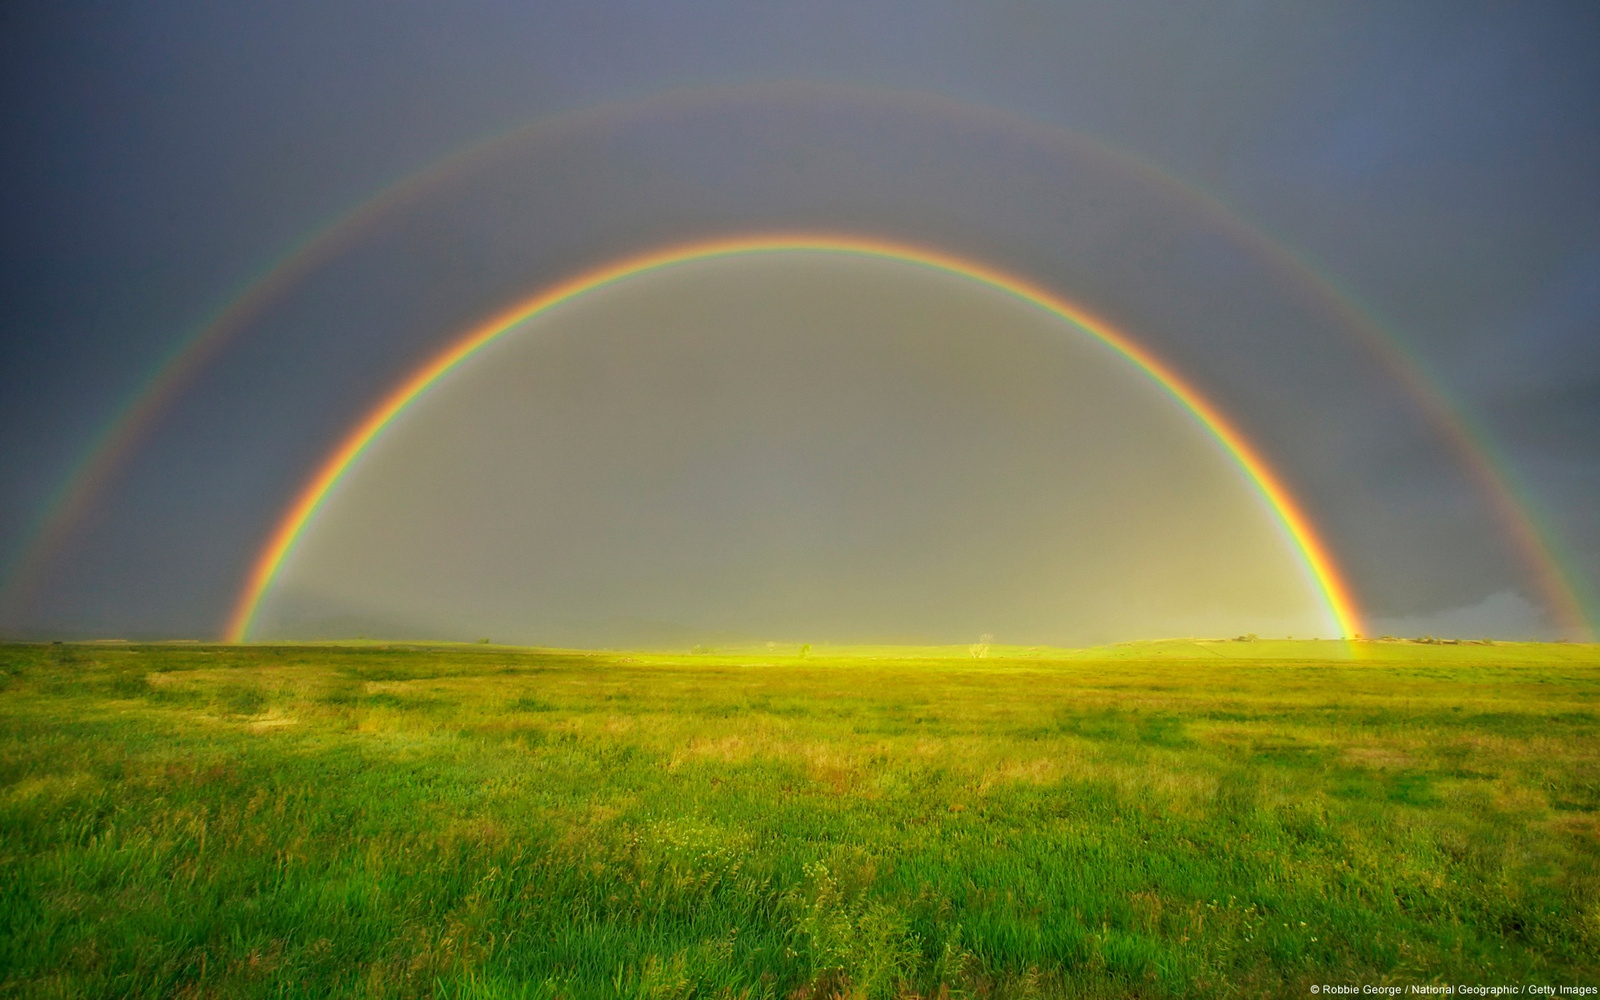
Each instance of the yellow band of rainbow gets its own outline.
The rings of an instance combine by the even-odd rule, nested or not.
[[[431,385],[479,349],[516,326],[553,307],[600,288],[643,273],[688,262],[742,254],[810,251],[862,255],[916,264],[957,275],[999,289],[1074,324],[1123,355],[1194,415],[1240,466],[1296,546],[1304,567],[1320,588],[1331,621],[1347,639],[1361,632],[1360,619],[1350,591],[1319,536],[1280,478],[1218,408],[1152,354],[1101,319],[1030,282],[966,259],[928,249],[876,239],[818,234],[765,234],[691,242],[640,254],[582,273],[504,310],[470,330],[394,388],[330,453],[284,513],[252,566],[226,627],[225,641],[246,641],[259,605],[304,528],[340,477],[388,424]]]

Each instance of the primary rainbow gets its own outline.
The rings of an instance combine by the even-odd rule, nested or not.
[[[642,273],[693,261],[744,254],[809,251],[862,255],[911,263],[961,276],[1003,291],[1074,324],[1121,354],[1186,408],[1227,451],[1256,488],[1294,544],[1305,569],[1321,591],[1329,618],[1347,639],[1361,632],[1360,618],[1348,586],[1300,505],[1257,451],[1214,405],[1151,353],[1101,319],[1030,282],[943,252],[875,239],[819,234],[767,234],[698,241],[643,253],[578,275],[500,312],[470,330],[387,394],[326,458],[285,512],[252,566],[225,630],[226,641],[246,641],[261,602],[305,526],[343,474],[385,427],[431,385],[478,350],[521,323],[553,307],[594,290]]]

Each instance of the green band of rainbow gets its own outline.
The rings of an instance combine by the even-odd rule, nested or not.
[[[907,262],[951,273],[997,288],[1076,325],[1124,356],[1193,414],[1237,462],[1294,543],[1304,567],[1321,591],[1330,623],[1347,639],[1361,632],[1359,616],[1349,588],[1300,505],[1258,452],[1218,409],[1151,353],[1099,318],[1029,282],[971,261],[928,249],[856,237],[807,234],[770,234],[694,242],[638,255],[586,272],[511,306],[471,330],[397,386],[344,438],[293,500],[253,564],[224,633],[226,641],[246,641],[260,603],[303,530],[338,480],[374,439],[427,388],[482,347],[523,322],[555,306],[602,287],[642,273],[692,261],[743,254],[805,251],[856,254]]]

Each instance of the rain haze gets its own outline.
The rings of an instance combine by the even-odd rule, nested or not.
[[[691,636],[959,643],[987,633],[1069,645],[1188,629],[1325,632],[1314,595],[1264,509],[1226,457],[1178,406],[1108,349],[1021,302],[904,265],[787,253],[763,260],[724,259],[642,277],[569,306],[489,350],[413,406],[326,504],[281,578],[264,634],[490,635],[514,640],[668,643]]]
[[[328,457],[396,388],[489,317],[574,277],[644,253],[783,233],[880,242],[968,261],[1092,314],[1165,365],[1251,444],[1327,551],[1369,633],[1547,638],[1591,636],[1600,556],[1600,17],[1591,5],[1149,3],[1043,4],[369,4],[332,2],[251,9],[182,4],[8,4],[0,44],[6,129],[0,375],[0,630],[17,637],[213,637],[223,634],[275,532]],[[347,466],[264,589],[251,638],[470,638],[603,647],[749,640],[1088,643],[1179,635],[1333,635],[1325,591],[1262,485],[1197,410],[1091,331],[985,281],[886,256],[799,250],[690,259],[584,292],[513,327],[429,386]]]

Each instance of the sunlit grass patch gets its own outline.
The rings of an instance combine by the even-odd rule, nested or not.
[[[15,995],[218,996],[1117,996],[1302,995],[1312,981],[1592,981],[1600,948],[1600,742],[1594,720],[1595,662],[1499,645],[1431,660],[1428,646],[1369,662],[1277,655],[1199,660],[1109,652],[895,650],[616,655],[479,647],[394,648],[362,647],[0,647],[0,988]]]

